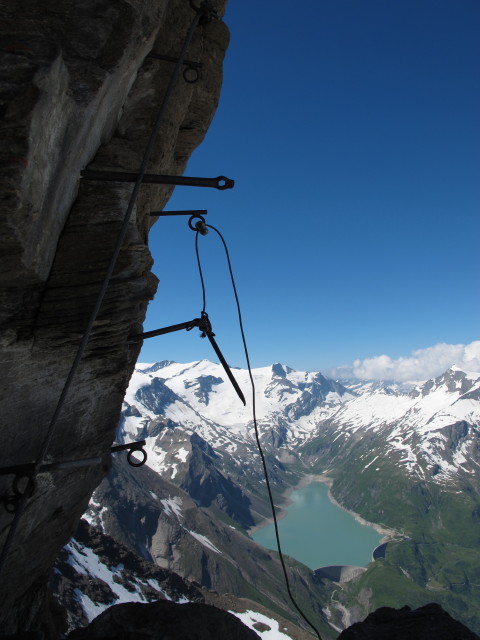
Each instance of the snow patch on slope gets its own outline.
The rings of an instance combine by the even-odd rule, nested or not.
[[[280,630],[278,621],[277,621],[262,614],[248,609],[245,613],[240,613],[233,611],[228,611],[238,618],[248,627],[258,634],[260,634],[261,640],[292,640],[291,636],[284,633]],[[255,627],[255,624],[260,624],[270,628],[260,632],[259,629]]]
[[[147,583],[139,579],[129,579],[127,583],[131,587],[131,591],[120,584],[125,565],[108,566],[98,557],[92,549],[72,539],[65,549],[68,555],[68,564],[80,575],[99,580],[107,584],[114,597],[110,602],[95,602],[78,588],[74,589],[74,597],[80,605],[86,619],[90,622],[106,609],[113,605],[129,602],[150,602],[141,591]],[[159,596],[168,600],[172,600],[155,579],[148,579],[148,585],[156,591]],[[182,597],[180,603],[189,601]]]
[[[179,496],[175,496],[172,498],[164,499],[160,500],[164,508],[164,511],[167,516],[175,515],[178,519],[183,519],[182,506],[182,498]]]
[[[194,531],[189,530],[185,530],[204,546],[209,549],[221,555],[222,555],[222,552],[204,535]]]

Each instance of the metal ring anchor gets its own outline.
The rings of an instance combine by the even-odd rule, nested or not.
[[[30,498],[36,490],[36,484],[34,478],[28,474],[19,474],[14,477],[12,484],[11,491],[13,493],[6,493],[0,501],[3,501],[5,510],[10,514],[14,514],[17,510],[23,497]],[[23,489],[20,487],[20,483],[23,479],[27,479],[27,483]]]
[[[10,514],[15,514],[18,508],[19,503],[19,499],[17,496],[13,495],[8,495],[6,494],[3,499],[5,511]]]
[[[139,467],[146,463],[147,457],[147,453],[143,448],[140,448],[136,449],[130,449],[127,455],[127,463],[134,467]],[[133,454],[136,452],[142,454],[142,459],[138,460],[133,457]]]
[[[143,465],[147,459],[147,454],[143,447],[146,445],[146,440],[121,445],[117,445],[111,448],[111,453],[114,453],[122,451],[128,451],[127,456],[127,460],[130,465],[134,467],[138,467]],[[142,460],[136,460],[132,454],[136,452],[140,452],[142,456]]]
[[[36,483],[34,479],[31,475],[15,475],[12,485],[12,488],[16,496],[21,497],[25,496],[29,498],[32,496],[36,488]],[[26,477],[27,482],[23,490],[20,487],[20,481]]]
[[[185,81],[186,82],[190,84],[196,83],[199,80],[200,76],[200,72],[198,67],[194,66],[187,66],[183,71],[183,77]]]
[[[205,219],[202,215],[194,214],[189,218],[188,223],[189,228],[193,231],[199,232],[200,234],[204,236],[208,234],[208,231]],[[197,219],[199,221],[193,226],[193,220]]]

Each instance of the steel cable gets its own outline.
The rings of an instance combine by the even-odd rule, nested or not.
[[[199,248],[198,243],[199,232],[197,230],[195,238],[195,247],[197,263],[201,282],[202,294],[203,307],[202,308],[202,313],[205,313],[206,309],[206,292],[203,274],[199,252]]]
[[[93,327],[99,312],[127,233],[131,217],[154,146],[159,131],[174,89],[179,77],[186,54],[196,28],[203,15],[201,9],[195,9],[196,13],[189,28],[173,73],[171,77],[162,102],[158,111],[154,126],[148,140],[135,184],[131,194],[114,250],[86,328],[79,345],[77,351],[47,430],[40,453],[36,461],[32,479],[37,475],[50,446],[60,414],[91,335]],[[21,499],[10,526],[0,557],[0,574],[3,569],[11,547],[29,496],[28,486]]]
[[[320,633],[313,623],[309,619],[297,603],[292,593],[287,570],[281,546],[277,519],[265,456],[260,440],[259,432],[256,413],[256,391],[244,329],[241,308],[227,244],[223,236],[219,230],[212,225],[206,224],[206,226],[216,232],[222,242],[225,252],[237,309],[239,324],[252,392],[252,411],[256,443],[260,455],[270,504],[272,512],[277,548],[284,576],[286,588],[290,600],[300,615],[311,628],[313,629],[319,640],[322,640]],[[198,249],[198,239],[199,233],[197,230],[196,237],[196,247],[197,259],[200,269],[200,276],[203,293],[205,289],[203,274],[201,269],[200,260]]]

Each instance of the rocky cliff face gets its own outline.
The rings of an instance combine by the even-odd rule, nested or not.
[[[302,626],[302,621],[292,609],[286,592],[284,578],[278,558],[229,524],[223,522],[195,503],[188,494],[163,479],[146,465],[134,470],[123,460],[116,460],[111,471],[95,492],[89,508],[85,516],[92,526],[102,531],[134,554],[163,569],[173,571],[187,580],[222,594],[232,594],[237,597],[250,598]],[[286,556],[292,589],[300,605],[319,625],[326,639],[332,637],[322,612],[322,604],[329,598],[329,593],[307,567]]]
[[[2,118],[0,239],[0,354],[2,381],[1,467],[37,461],[51,419],[113,251],[132,187],[128,184],[81,181],[81,169],[138,171],[147,139],[173,69],[173,64],[147,56],[151,52],[177,56],[195,13],[187,0],[68,0],[61,3],[45,0],[6,1],[3,5],[5,17],[1,27],[1,58],[0,101]],[[85,354],[61,414],[47,457],[50,462],[108,455],[118,420],[123,396],[140,348],[127,343],[127,337],[140,329],[149,299],[155,294],[157,279],[150,271],[152,261],[147,244],[151,210],[162,210],[173,187],[148,185],[142,187],[121,253]],[[108,463],[38,474],[34,493],[21,517],[0,580],[0,623],[5,633],[29,627],[42,606],[46,576],[61,546],[69,539]],[[156,143],[147,172],[181,175],[192,150],[201,142],[216,109],[221,82],[223,57],[228,41],[228,30],[219,19],[197,27],[187,58],[203,63],[200,80],[193,85],[179,80]],[[0,544],[4,544],[13,516],[0,507]],[[13,475],[0,476],[0,497],[11,490]],[[216,0],[216,7],[221,13],[225,1]]]

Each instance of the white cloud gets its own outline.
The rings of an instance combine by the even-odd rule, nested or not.
[[[362,360],[355,360],[352,365],[344,365],[330,370],[328,374],[335,378],[349,378],[353,377],[365,380],[390,380],[398,382],[425,380],[439,375],[453,365],[467,371],[480,372],[480,340],[466,345],[459,344],[455,345],[441,343],[431,347],[414,351],[411,356],[394,359],[386,355],[382,355]]]

